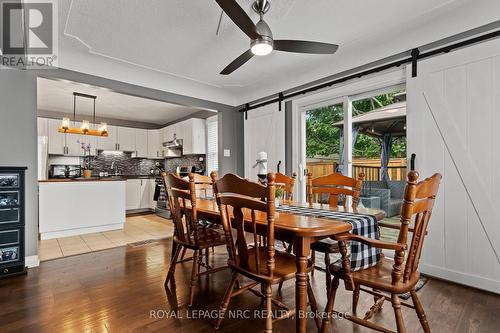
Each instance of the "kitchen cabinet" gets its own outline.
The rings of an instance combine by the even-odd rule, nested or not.
[[[149,209],[155,208],[153,206],[154,185],[155,185],[154,179],[128,179],[126,182],[126,210]]]
[[[136,129],[135,132],[135,151],[132,155],[132,157],[139,158],[147,158],[148,156],[148,130],[142,129]]]
[[[117,150],[129,152],[131,152],[135,151],[136,142],[135,135],[136,129],[127,127],[118,127],[117,144]]]
[[[108,125],[107,127],[108,131],[108,136],[106,137],[98,137],[97,142],[97,148],[100,150],[112,150],[110,151],[119,150],[117,149],[118,139],[118,129],[116,126],[112,126]]]
[[[183,154],[187,155],[194,154],[206,154],[206,127],[205,120],[193,118],[179,123],[180,126],[178,138],[183,139]]]
[[[64,155],[66,152],[66,134],[57,132],[61,122],[62,121],[53,119],[47,119],[48,143],[48,153],[54,155]]]
[[[126,182],[126,210],[131,210],[138,209],[140,208],[141,198],[141,180],[139,179],[128,179]]]
[[[162,140],[161,131],[156,129],[154,130],[148,130],[148,158],[155,159],[163,158],[164,154],[163,151]]]
[[[44,118],[37,118],[37,130],[38,136],[48,136],[48,119]]]

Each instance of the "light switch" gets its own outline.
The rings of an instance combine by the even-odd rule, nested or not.
[[[231,156],[230,153],[230,149],[224,149],[224,157],[230,157]]]

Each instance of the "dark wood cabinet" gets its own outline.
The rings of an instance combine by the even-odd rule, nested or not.
[[[0,167],[0,278],[22,274],[26,273],[25,260],[25,239],[24,235],[25,219],[25,173],[26,167]]]

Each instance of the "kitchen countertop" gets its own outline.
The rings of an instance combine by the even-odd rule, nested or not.
[[[54,178],[45,180],[41,180],[37,181],[40,183],[55,182],[73,182],[96,181],[124,181],[128,179],[155,179],[155,177],[151,175],[121,175],[117,176],[99,177],[85,178],[81,177],[77,178]]]

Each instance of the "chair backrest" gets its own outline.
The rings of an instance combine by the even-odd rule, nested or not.
[[[174,173],[163,173],[162,176],[164,183],[168,202],[175,228],[175,235],[179,241],[190,244],[197,244],[199,239],[197,226],[198,222],[196,204],[196,191],[193,173],[189,175],[190,181],[185,180],[181,178]],[[189,211],[183,208],[191,206]]]
[[[274,271],[274,245],[275,183],[275,177],[271,172],[267,176],[267,187],[232,174],[227,174],[219,180],[216,172],[212,172],[211,176],[214,181],[214,191],[218,202],[230,260],[233,264],[249,272],[253,265],[256,274],[264,276],[272,276]],[[260,244],[257,229],[257,217],[267,218],[267,228],[265,240],[266,244]],[[245,233],[253,234],[253,245],[247,244]],[[266,267],[260,267],[260,256],[265,254]],[[236,240],[233,236],[233,229],[236,229]],[[263,245],[266,249],[263,254],[260,249]]]
[[[275,186],[278,187],[282,187],[284,190],[284,199],[289,200],[293,200],[293,196],[294,186],[297,174],[294,172],[291,177],[288,176],[279,172],[275,174]]]
[[[207,198],[209,192],[212,193],[213,191],[213,182],[211,177],[194,173],[193,174],[193,179],[197,193],[198,197],[202,197]]]
[[[405,262],[405,251],[396,251],[394,258],[395,263],[393,268],[392,277],[393,283],[397,283],[402,277],[404,282],[408,281],[417,272],[420,258],[422,252],[424,239],[426,235],[434,204],[442,176],[438,173],[418,183],[417,182],[419,175],[415,170],[408,173],[408,179],[404,194],[404,200],[401,212],[401,225],[398,238],[398,243],[402,244],[406,244],[408,239],[409,226],[413,220],[413,235],[407,251],[406,262]]]
[[[357,179],[345,176],[339,173],[333,173],[329,175],[317,177],[313,179],[311,173],[308,174],[307,184],[308,202],[311,204],[322,200],[324,194],[328,194],[328,203],[332,206],[337,206],[339,201],[339,196],[343,196],[343,204],[345,208],[347,205],[346,197],[350,196],[352,199],[352,207],[356,208],[358,204],[363,181],[364,179],[364,174],[360,173]]]

